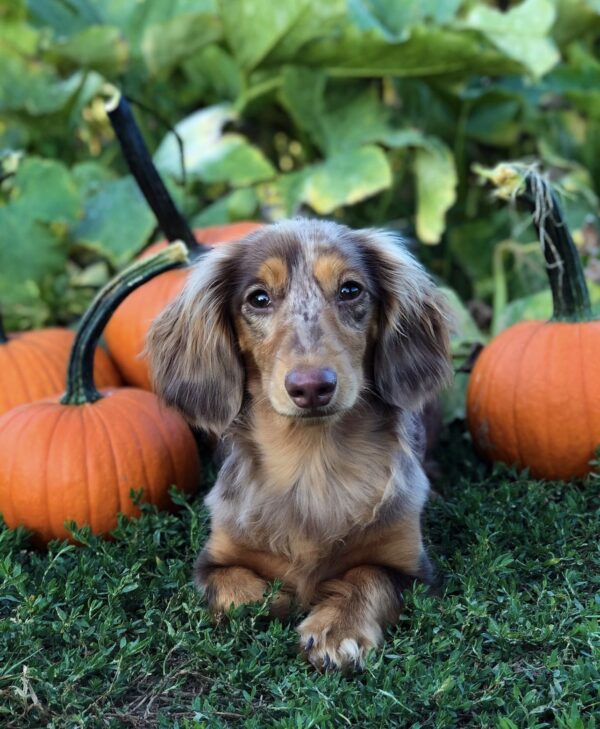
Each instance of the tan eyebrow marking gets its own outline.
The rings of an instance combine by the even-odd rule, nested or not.
[[[317,257],[313,267],[313,272],[316,279],[323,291],[328,294],[334,294],[343,275],[348,269],[347,261],[342,257],[334,253],[327,253]]]
[[[282,259],[276,256],[271,256],[262,263],[257,273],[257,278],[263,281],[268,288],[275,291],[281,291],[286,287],[288,280],[288,270],[286,262]]]

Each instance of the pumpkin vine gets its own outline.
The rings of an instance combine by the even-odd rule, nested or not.
[[[61,404],[76,405],[95,402],[103,396],[95,386],[93,368],[94,354],[98,341],[105,326],[118,305],[134,290],[161,273],[187,264],[187,249],[181,241],[167,247],[152,256],[141,259],[125,269],[110,281],[98,294],[82,318],[72,348],[68,365],[66,393],[61,400]]]

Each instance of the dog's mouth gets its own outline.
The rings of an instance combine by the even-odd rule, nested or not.
[[[342,410],[336,407],[319,407],[315,408],[306,409],[300,412],[289,413],[287,417],[307,423],[313,423],[324,422],[333,419],[341,414]]]

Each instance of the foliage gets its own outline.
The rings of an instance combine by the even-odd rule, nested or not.
[[[150,506],[141,520],[122,521],[111,543],[80,532],[81,548],[56,540],[46,553],[31,551],[26,533],[0,528],[0,722],[5,727],[230,727],[404,726],[592,729],[597,726],[597,707],[600,688],[598,610],[600,563],[597,533],[599,479],[590,480],[587,486],[533,481],[500,467],[489,471],[473,459],[469,444],[457,430],[440,449],[445,477],[428,509],[426,530],[443,583],[439,597],[429,597],[421,589],[408,596],[405,614],[359,676],[351,680],[332,674],[318,675],[297,655],[294,622],[266,622],[263,608],[240,609],[231,621],[213,626],[203,603],[190,584],[191,561],[208,534],[207,514],[199,501],[189,503],[179,496],[180,514],[157,514]]]
[[[257,216],[268,219],[300,213],[332,216],[353,225],[387,226],[402,231],[433,271],[470,303],[480,325],[487,327],[495,301],[494,324],[507,322],[506,303],[516,302],[511,312],[524,312],[546,283],[538,250],[529,246],[533,235],[515,216],[491,203],[487,192],[476,185],[471,163],[493,164],[501,159],[539,159],[565,189],[568,217],[581,244],[593,239],[586,252],[593,257],[597,238],[586,216],[597,211],[600,66],[594,44],[600,25],[600,7],[595,0],[524,0],[520,2],[381,0],[291,0],[276,4],[263,0],[143,0],[133,3],[103,0],[0,0],[0,301],[10,329],[73,321],[110,273],[124,265],[152,237],[155,223],[127,173],[103,111],[100,95],[105,81],[119,84],[138,104],[137,114],[158,164],[185,213],[199,225]],[[185,145],[185,175],[177,146],[166,125],[174,124]],[[499,241],[511,241],[500,258],[493,251]]]

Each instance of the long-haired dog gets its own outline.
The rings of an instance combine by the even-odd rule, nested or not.
[[[315,667],[349,669],[361,666],[366,652],[381,643],[384,627],[398,619],[404,589],[416,580],[431,581],[431,567],[423,545],[420,518],[430,488],[422,466],[425,442],[420,410],[449,378],[448,334],[444,300],[424,270],[391,234],[375,230],[354,230],[329,222],[299,219],[264,227],[237,242],[213,250],[198,262],[183,293],[154,321],[147,344],[156,391],[198,428],[220,435],[227,447],[224,464],[206,500],[212,519],[211,534],[195,566],[195,579],[216,616],[239,604],[262,601],[271,581],[280,580],[282,587],[271,606],[273,614],[282,615],[295,603],[310,611],[298,627],[301,646]]]

